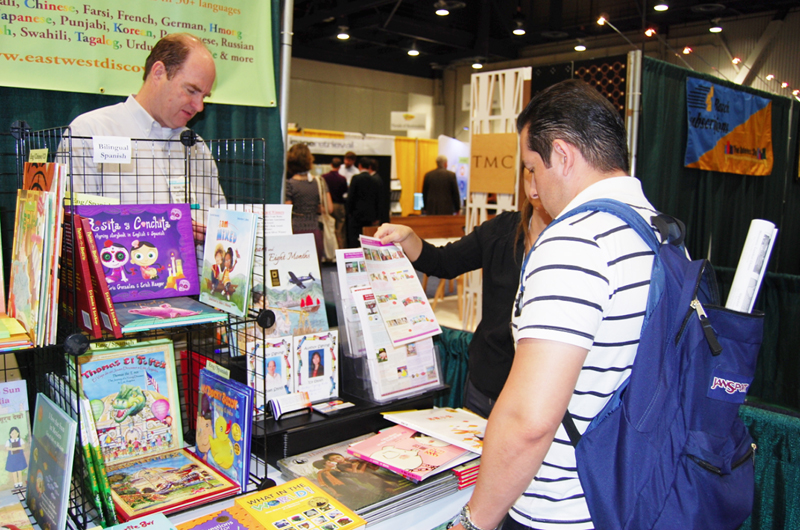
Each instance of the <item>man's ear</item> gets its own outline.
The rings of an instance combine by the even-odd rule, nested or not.
[[[566,142],[559,139],[554,140],[551,158],[551,162],[560,164],[565,168],[570,167],[574,161],[574,152],[572,147]]]
[[[163,78],[165,81],[167,78],[167,72],[164,63],[160,61],[157,61],[152,65],[150,73],[148,77],[153,77],[154,80],[160,80]]]

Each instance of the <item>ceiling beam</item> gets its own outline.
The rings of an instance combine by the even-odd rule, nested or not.
[[[734,80],[735,83],[745,86],[751,86],[753,81],[758,75],[757,67],[759,62],[762,58],[762,55],[777,35],[783,24],[783,20],[772,20],[762,34],[753,50],[744,62],[741,69]]]

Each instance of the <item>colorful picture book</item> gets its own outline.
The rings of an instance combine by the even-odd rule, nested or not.
[[[176,530],[176,528],[163,513],[158,512],[150,515],[144,516],[113,526],[106,526],[104,530]],[[98,526],[96,530],[102,530]]]
[[[113,301],[120,302],[193,295],[199,294],[199,285],[190,204],[134,204],[130,205],[82,205],[73,207],[79,215],[90,220],[94,237],[99,250],[106,281]]]
[[[139,343],[124,341],[114,344],[102,343],[99,348],[77,358],[77,373],[81,389],[89,400],[107,470],[111,491],[119,519],[123,521],[157,511],[169,513],[223,497],[239,491],[238,485],[197,458],[184,447],[180,405],[172,341],[165,339]]]
[[[227,314],[219,311],[207,305],[188,297],[177,297],[165,299],[146,300],[131,302],[121,302],[115,304],[116,314],[123,333],[130,333],[149,330],[214,322],[219,322],[227,320]]]
[[[245,317],[248,307],[255,251],[256,230],[258,219],[255,213],[210,208],[207,217],[200,300],[209,305],[226,311],[239,317]]]
[[[481,453],[487,420],[465,409],[441,408],[383,413],[385,419],[424,433],[430,436],[476,453]]]
[[[292,337],[293,341],[295,372],[295,379],[294,392],[307,392],[311,401],[328,401],[339,396],[338,330],[334,330],[326,332],[306,334]]]
[[[97,304],[98,296],[95,295],[90,265],[90,258],[83,227],[80,217],[66,212],[61,264],[65,272],[60,276],[62,285],[59,308],[60,314],[70,322],[76,322],[78,327],[88,333],[90,337],[97,339],[102,338],[102,331],[100,321],[100,315]]]
[[[20,381],[0,382],[0,432],[3,436],[0,440],[0,462],[2,466],[0,470],[0,492],[6,491],[23,492],[27,481],[28,467],[30,459],[31,437],[27,389],[26,381]]]
[[[292,351],[292,337],[283,337],[274,339],[256,340],[247,343],[247,369],[248,385],[255,390],[255,397],[254,406],[256,411],[260,413],[266,412],[268,401],[275,397],[294,393],[294,361],[291,357]]]
[[[298,478],[262,491],[236,498],[235,503],[241,507],[261,525],[270,529],[288,529],[355,530],[366,525],[366,521],[353,512],[334,497],[305,478]]]
[[[329,328],[325,308],[325,302],[314,238],[313,234],[297,234],[282,236],[276,235],[268,237],[266,253],[267,262],[266,266],[268,275],[266,288],[267,298],[266,306],[274,311],[276,321],[272,327],[264,330],[266,337],[278,337],[327,331]]]
[[[77,434],[77,421],[73,419],[42,393],[38,393],[33,418],[33,432],[26,493],[27,505],[40,528],[60,529],[65,528],[70,497],[70,487]]]
[[[108,476],[119,519],[125,521],[157,512],[169,513],[208,503],[238,493],[240,489],[228,477],[203,463],[188,449],[154,453],[137,461],[107,466]]]
[[[91,284],[91,288],[98,314],[100,327],[109,332],[116,338],[122,338],[122,331],[115,307],[106,281],[102,262],[89,219],[75,215],[75,219],[80,225],[76,231],[84,239],[77,244],[85,243],[85,248]],[[83,260],[83,253],[79,255]]]
[[[462,457],[469,451],[400,425],[396,425],[353,445],[348,448],[348,453],[363,460],[383,467],[417,482],[431,475],[446,469],[449,464]]]
[[[255,530],[263,527],[242,508],[235,505],[197,518],[193,520],[177,525],[177,530]],[[287,530],[294,530],[294,527],[287,527]]]
[[[252,430],[254,390],[248,386],[234,380],[226,379],[207,369],[201,369],[199,377],[199,382],[196,439],[196,454],[204,461],[220,470],[245,490],[248,482],[251,451],[250,446]]]

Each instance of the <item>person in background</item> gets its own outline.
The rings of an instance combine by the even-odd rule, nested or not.
[[[562,424],[567,409],[581,435],[629,375],[635,359],[648,298],[654,253],[632,228],[612,214],[598,211],[585,212],[558,223],[558,217],[591,200],[605,198],[627,203],[648,222],[657,213],[644,195],[640,181],[629,175],[626,129],[617,109],[593,87],[577,79],[560,82],[538,93],[517,118],[521,158],[545,209],[557,221],[539,237],[524,263],[511,326],[517,346],[513,366],[488,422],[481,459],[481,469],[473,495],[461,512],[461,521],[454,530],[495,529],[506,517],[503,530],[535,528],[580,530],[595,529],[577,472],[575,450]]]
[[[347,181],[348,186],[350,185],[353,177],[358,174],[361,173],[360,169],[356,167],[356,154],[352,151],[347,151],[344,156],[344,164],[339,167],[339,174],[345,177]]]
[[[287,154],[287,177],[285,193],[285,204],[292,204],[292,230],[294,234],[309,233],[314,234],[318,260],[324,257],[323,239],[318,217],[321,212],[323,200],[327,201],[328,210],[332,210],[332,199],[323,181],[323,196],[320,197],[318,181],[310,173],[314,159],[307,145],[301,143],[292,145]]]
[[[354,177],[349,187],[346,201],[347,223],[347,248],[355,248],[360,246],[359,236],[365,226],[376,226],[380,224],[382,217],[382,205],[386,204],[385,216],[388,220],[388,201],[384,197],[385,193],[383,183],[377,172],[377,163],[373,158],[363,157],[359,160],[359,168],[362,172]]]
[[[425,173],[423,184],[423,213],[427,215],[451,215],[456,214],[460,211],[461,199],[455,172],[447,170],[447,157],[441,155],[436,158],[437,169]]]
[[[526,199],[520,211],[502,213],[482,224],[456,242],[438,248],[419,238],[411,228],[401,225],[383,224],[374,235],[385,243],[398,242],[417,270],[443,279],[451,279],[472,270],[483,269],[482,317],[469,344],[469,374],[465,385],[464,407],[487,418],[506,381],[514,359],[514,343],[510,328],[511,313],[519,281],[520,270],[525,254],[551,220],[534,190],[530,188],[525,180]]]
[[[332,215],[336,221],[335,228],[338,248],[345,248],[346,241],[344,228],[345,222],[345,199],[348,188],[348,183],[346,178],[339,173],[339,169],[342,163],[340,158],[334,157],[331,162],[331,171],[321,176],[326,183],[332,199],[333,205]]]

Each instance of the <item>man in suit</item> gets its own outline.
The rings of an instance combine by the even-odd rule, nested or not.
[[[350,184],[346,203],[347,223],[347,244],[349,248],[359,247],[359,237],[364,226],[378,226],[384,218],[388,221],[388,198],[384,197],[385,193],[383,183],[377,172],[377,162],[372,158],[362,157],[357,164],[361,173],[354,176]],[[385,205],[386,211],[384,216],[382,212]]]
[[[455,173],[446,169],[447,163],[447,158],[441,154],[436,160],[437,168],[426,173],[423,184],[423,193],[424,213],[428,215],[452,215],[459,212],[461,204],[461,198]]]

